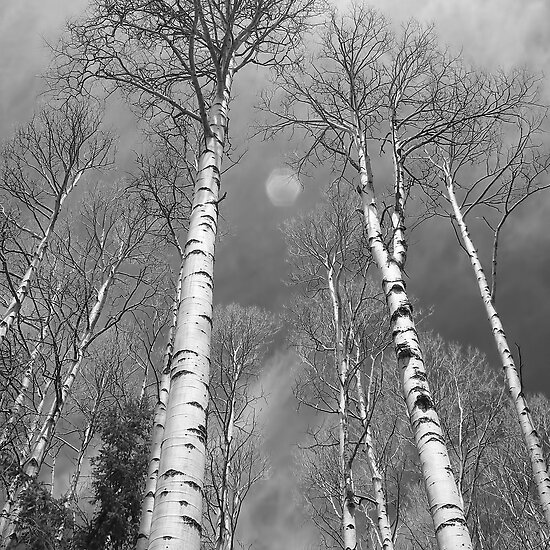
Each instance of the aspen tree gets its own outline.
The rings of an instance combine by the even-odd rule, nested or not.
[[[270,343],[280,328],[273,314],[255,307],[244,307],[237,304],[231,304],[226,306],[217,306],[214,311],[214,323],[212,337],[212,355],[213,373],[210,385],[210,403],[208,417],[209,442],[207,447],[209,454],[209,463],[206,488],[206,529],[203,535],[205,546],[217,550],[232,550],[239,544],[237,530],[243,506],[254,485],[266,478],[269,468],[267,457],[261,448],[262,440],[257,418],[261,411],[262,403],[267,397],[257,388]]]
[[[172,317],[163,359],[163,366],[157,394],[158,396],[153,415],[153,422],[148,463],[147,477],[141,511],[141,516],[136,550],[146,550],[150,534],[155,498],[161,452],[166,416],[166,409],[170,388],[170,370],[174,338],[178,312],[181,296],[183,269],[183,265],[181,266],[172,307]]]
[[[405,190],[401,170],[405,157],[446,130],[450,123],[441,119],[433,109],[426,112],[430,97],[453,85],[446,68],[450,62],[438,51],[433,33],[412,23],[408,24],[397,38],[392,39],[383,18],[372,10],[356,5],[343,15],[334,13],[326,24],[318,54],[296,74],[281,75],[277,82],[283,93],[279,108],[274,107],[275,100],[266,105],[267,110],[276,110],[279,120],[271,125],[268,134],[275,134],[289,127],[300,128],[314,139],[310,153],[324,150],[324,154],[342,157],[355,168],[359,177],[358,191],[361,199],[370,252],[379,272],[386,301],[397,362],[403,377],[403,391],[420,459],[438,546],[442,550],[472,547],[443,435],[428,384],[421,350],[414,322],[412,306],[406,292],[403,270],[406,259],[406,240],[403,223]],[[381,123],[389,117],[392,144],[395,152],[395,173],[392,248],[386,246],[374,183],[374,173],[368,148],[369,141],[385,126]],[[395,89],[396,98],[408,98],[400,104],[408,110],[408,114],[401,114],[402,128],[396,127],[391,113],[398,108],[390,102]]]
[[[22,450],[22,475],[14,479],[2,515],[2,530],[5,542],[18,536],[13,528],[18,512],[18,501],[28,482],[37,477],[53,439],[57,425],[67,405],[69,396],[79,375],[89,347],[99,337],[120,322],[127,313],[136,311],[151,297],[146,285],[149,278],[154,277],[154,269],[143,241],[146,234],[148,219],[130,206],[123,208],[119,202],[121,197],[114,193],[103,193],[101,198],[97,197],[85,204],[79,222],[85,235],[78,238],[70,238],[70,232],[66,234],[67,239],[56,243],[56,258],[64,263],[79,281],[85,299],[81,303],[77,292],[77,307],[73,310],[68,296],[53,308],[62,328],[70,334],[67,342],[57,334],[52,341],[54,365],[53,374],[58,391],[49,399],[43,396],[47,412],[45,418],[36,420],[36,432],[29,435],[30,448]],[[127,276],[123,270],[134,262],[143,262],[144,268]],[[122,284],[126,286],[127,294],[118,301],[113,289]],[[11,528],[5,534],[7,521],[11,522]],[[15,505],[15,512],[10,515],[10,511]],[[150,284],[154,287],[155,281],[150,279]],[[108,312],[104,313],[108,303]]]
[[[157,221],[154,228],[154,235],[174,248],[178,256],[180,266],[174,297],[172,301],[170,323],[162,363],[156,403],[153,415],[149,461],[147,478],[142,506],[137,546],[137,550],[146,550],[149,539],[155,496],[162,443],[166,418],[166,409],[170,387],[170,377],[172,353],[176,326],[182,291],[184,246],[181,239],[187,229],[191,210],[190,195],[192,191],[192,180],[197,158],[195,133],[198,126],[194,125],[191,129],[186,128],[171,132],[164,126],[154,129],[154,134],[150,141],[151,148],[147,153],[138,157],[139,171],[131,184],[138,194],[145,210]]]
[[[495,230],[496,245],[503,224],[515,207],[527,197],[548,186],[537,184],[539,176],[548,170],[548,160],[540,155],[536,142],[539,123],[525,119],[522,111],[531,104],[535,104],[533,82],[522,78],[521,72],[508,78],[501,75],[501,82],[485,80],[486,94],[490,97],[498,94],[511,96],[508,118],[500,117],[498,121],[490,120],[477,120],[457,130],[448,144],[434,144],[426,153],[428,161],[436,170],[450,205],[451,217],[458,227],[461,242],[470,260],[501,362],[508,390],[515,408],[532,467],[538,495],[548,527],[550,523],[550,478],[541,440],[529,409],[519,373],[499,315],[496,308],[490,287],[464,217],[476,207],[504,204],[504,211]],[[506,125],[517,127],[517,143],[510,148],[498,143],[497,133],[506,131]],[[471,165],[481,161],[488,170],[479,177],[468,174]],[[459,202],[456,189],[464,188],[463,199]],[[467,182],[465,186],[461,183],[465,177]],[[495,265],[493,280],[497,277]]]
[[[283,65],[287,55],[299,42],[304,26],[314,7],[314,0],[255,0],[220,2],[212,0],[180,3],[133,0],[121,4],[96,0],[87,19],[69,25],[70,35],[60,47],[59,72],[72,85],[82,87],[89,78],[104,80],[123,91],[144,117],[162,111],[169,116],[197,122],[202,128],[200,155],[194,181],[194,193],[187,237],[184,247],[182,296],[175,333],[172,359],[170,392],[154,509],[149,548],[172,548],[184,544],[189,550],[198,549],[200,541],[205,454],[212,308],[214,246],[217,228],[220,180],[229,122],[229,103],[234,76],[248,64]]]
[[[363,497],[357,497],[353,472],[358,450],[369,436],[371,408],[367,409],[363,400],[363,416],[359,424],[352,426],[358,404],[354,386],[360,378],[359,370],[363,367],[365,349],[375,354],[383,339],[375,327],[378,320],[379,307],[366,274],[370,259],[363,255],[361,239],[363,223],[359,214],[352,206],[352,197],[349,189],[340,190],[335,186],[327,192],[327,203],[312,214],[287,223],[284,230],[289,248],[290,260],[292,265],[291,280],[306,287],[305,293],[307,297],[290,306],[295,345],[307,373],[300,382],[297,397],[306,405],[315,410],[337,416],[339,422],[326,434],[313,434],[312,450],[333,443],[338,449],[338,473],[332,473],[338,481],[340,534],[335,538],[346,548],[355,549],[361,541],[355,517]],[[357,333],[362,335],[365,347],[358,346]],[[317,477],[322,474],[312,468],[308,474]],[[384,525],[390,523],[384,511]],[[391,533],[386,546],[392,547]],[[380,535],[381,540],[388,538],[386,533]],[[371,443],[371,457],[375,453]]]
[[[66,199],[87,171],[109,165],[109,153],[113,138],[100,130],[101,116],[85,103],[69,100],[62,104],[56,109],[42,109],[27,126],[18,130],[13,140],[5,146],[2,152],[2,181],[0,192],[12,207],[20,210],[20,215],[16,216],[2,208],[8,224],[16,225],[22,235],[30,236],[32,244],[29,250],[20,250],[26,264],[23,274],[15,281],[8,265],[10,258],[2,258],[5,284],[11,292],[10,301],[0,320],[0,345],[4,339],[18,315],[28,295],[31,283],[48,247]]]

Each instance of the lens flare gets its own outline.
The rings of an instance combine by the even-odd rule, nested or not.
[[[288,168],[275,168],[270,174],[265,185],[267,195],[273,205],[279,207],[285,207],[292,206],[301,192],[302,188],[301,184],[295,172]]]

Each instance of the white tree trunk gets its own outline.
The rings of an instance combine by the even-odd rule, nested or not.
[[[522,383],[506,338],[502,323],[493,304],[493,298],[476,250],[471,239],[455,195],[452,179],[447,173],[447,181],[446,188],[453,210],[454,215],[459,227],[464,246],[470,258],[472,267],[477,281],[479,290],[493,334],[505,375],[509,393],[514,405],[528,452],[534,476],[535,483],[547,526],[550,528],[550,479],[546,460],[543,453],[541,441],[532,419],[531,413],[522,390]]]
[[[380,538],[380,542],[383,550],[394,550],[391,526],[387,511],[387,503],[381,473],[377,462],[372,439],[372,431],[368,416],[364,392],[362,385],[360,368],[356,372],[357,389],[359,408],[359,412],[362,424],[365,431],[365,448],[372,482],[377,513],[377,521]]]
[[[184,249],[182,299],[179,309],[172,361],[170,394],[167,407],[166,419],[150,538],[149,550],[198,550],[200,546],[206,445],[206,412],[208,404],[208,393],[212,321],[213,273],[215,241],[218,217],[218,202],[222,161],[228,122],[228,106],[233,70],[231,66],[223,86],[218,92],[208,114],[210,134],[205,136],[205,147],[200,156],[188,236]]]
[[[381,273],[382,285],[391,320],[392,337],[398,365],[402,372],[404,395],[424,477],[430,512],[433,520],[437,544],[440,550],[471,550],[472,546],[455,480],[453,474],[442,430],[427,381],[423,358],[413,318],[412,306],[408,298],[401,268],[397,261],[390,256],[383,240],[377,208],[372,170],[367,152],[365,136],[361,134],[356,137],[356,142],[360,171],[361,194],[371,253]]]
[[[32,447],[29,456],[22,468],[27,480],[22,485],[20,479],[16,478],[12,499],[8,498],[3,510],[0,525],[0,533],[7,529],[6,541],[10,539],[15,535],[14,526],[17,515],[17,503],[21,494],[28,485],[29,481],[36,478],[43,463],[58,422],[80,368],[86,350],[93,338],[94,332],[106,300],[108,292],[121,261],[120,259],[110,270],[108,275],[99,290],[96,301],[88,317],[88,326],[79,343],[77,350],[77,355],[67,376],[63,382],[60,394],[55,396],[47,415]],[[10,527],[6,528],[9,521]],[[12,514],[14,505],[15,509]]]
[[[35,478],[38,474],[57,424],[73,385],[78,375],[86,351],[93,338],[96,326],[100,316],[120,261],[111,268],[108,276],[100,287],[96,301],[88,317],[88,326],[79,343],[76,357],[69,372],[62,385],[60,395],[55,397],[53,402],[29,457],[24,467],[25,474],[31,478]]]
[[[181,297],[183,270],[183,263],[180,268],[172,310],[172,317],[163,362],[163,368],[160,383],[158,399],[155,407],[151,439],[151,445],[148,464],[148,470],[144,496],[142,504],[141,515],[136,550],[147,550],[149,542],[159,467],[160,458],[166,418],[166,409],[170,388],[170,374],[175,330]]]
[[[342,533],[345,550],[357,550],[357,534],[355,516],[356,501],[353,483],[352,470],[349,455],[348,394],[349,380],[348,382],[349,368],[348,354],[345,348],[342,323],[342,307],[338,287],[339,281],[327,258],[327,279],[333,311],[333,323],[335,339],[335,364],[339,382],[338,416],[339,420],[339,481],[342,503]]]
[[[10,411],[10,415],[5,425],[4,425],[0,439],[0,450],[4,447],[10,435],[13,428],[19,419],[21,409],[28,398],[28,392],[32,379],[35,364],[40,352],[45,336],[45,328],[42,329],[40,340],[33,350],[30,357],[22,379],[21,387]]]
[[[236,386],[238,379],[238,370],[235,370],[235,377],[231,395],[228,424],[224,427],[224,453],[223,476],[221,485],[220,508],[218,512],[216,531],[216,537],[215,550],[228,550],[232,534],[229,512],[229,481],[232,467],[231,458],[235,412],[235,398]]]
[[[395,180],[394,185],[394,208],[391,216],[393,228],[393,259],[397,262],[402,270],[405,265],[407,257],[407,244],[405,234],[405,216],[404,209],[405,205],[404,176],[404,161],[394,124],[392,122],[392,148]]]
[[[52,234],[59,216],[60,210],[68,194],[74,189],[81,177],[83,172],[79,171],[74,177],[72,182],[59,196],[55,203],[49,223],[42,238],[34,251],[32,259],[18,286],[15,296],[13,297],[0,322],[0,344],[1,344],[19,313],[30,289],[30,284],[35,272],[42,260],[48,246]]]

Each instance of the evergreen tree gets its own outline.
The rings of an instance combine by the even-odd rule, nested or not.
[[[33,480],[21,496],[21,507],[16,526],[17,531],[16,548],[23,548],[27,550],[64,550],[71,548],[70,539],[63,536],[65,530],[71,530],[72,524],[69,511],[63,505],[63,501],[52,497],[50,492],[43,484]]]
[[[101,422],[101,436],[103,444],[97,457],[92,458],[94,498],[97,508],[89,532],[85,535],[86,546],[89,550],[109,549],[118,550],[133,548],[136,542],[140,517],[141,499],[147,470],[148,440],[150,427],[151,409],[145,404],[139,404],[135,399],[122,404],[118,404],[106,412]]]

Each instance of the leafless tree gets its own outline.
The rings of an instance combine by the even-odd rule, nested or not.
[[[541,150],[540,129],[544,114],[538,106],[536,79],[521,70],[493,78],[482,75],[473,75],[463,83],[464,91],[454,96],[455,106],[465,112],[478,112],[480,103],[484,105],[496,97],[507,110],[499,117],[474,117],[453,128],[445,140],[436,140],[424,149],[425,158],[437,172],[433,188],[428,187],[452,222],[456,223],[456,231],[459,241],[469,256],[506,379],[507,386],[517,412],[535,477],[539,498],[545,514],[546,522],[550,526],[550,479],[546,459],[522,387],[522,382],[495,303],[497,253],[500,234],[504,224],[516,208],[532,195],[549,187],[540,176],[548,172],[550,157]],[[474,211],[483,216],[493,233],[492,285],[488,282],[466,221],[467,215]],[[475,95],[469,95],[470,89],[476,90]]]
[[[41,375],[45,382],[39,409],[47,411],[45,415],[36,415],[30,426],[27,442],[20,451],[21,473],[13,479],[2,517],[2,530],[8,539],[16,536],[12,529],[6,529],[6,523],[17,515],[17,502],[28,481],[37,477],[49,449],[55,442],[56,428],[69,401],[70,394],[85,362],[88,349],[92,343],[121,321],[125,316],[138,314],[155,293],[158,276],[151,261],[153,255],[146,239],[149,220],[129,202],[122,201],[123,189],[103,190],[83,203],[81,215],[52,245],[52,255],[61,267],[58,276],[68,278],[71,282],[61,300],[55,303],[46,298],[53,310],[48,327],[50,333],[47,368]],[[15,504],[13,515],[9,514]]]
[[[267,456],[262,450],[262,436],[258,421],[265,395],[260,385],[260,377],[270,344],[280,327],[271,313],[254,307],[243,307],[236,304],[217,307],[214,312],[213,343],[213,374],[210,385],[210,404],[208,416],[208,435],[209,463],[206,490],[206,516],[204,538],[205,545],[216,550],[235,550],[238,546],[238,524],[243,505],[254,485],[268,477],[269,466]]]
[[[338,482],[339,496],[336,507],[340,529],[336,528],[330,537],[344,548],[355,548],[361,545],[355,515],[363,499],[356,490],[357,458],[360,449],[366,447],[373,485],[377,486],[379,500],[370,498],[377,506],[379,540],[384,540],[384,548],[394,548],[383,487],[380,483],[379,469],[373,447],[371,422],[376,394],[376,373],[370,368],[374,363],[368,359],[377,357],[386,344],[381,298],[377,294],[367,273],[371,259],[363,254],[365,234],[360,212],[353,207],[354,198],[349,188],[340,189],[335,185],[327,191],[326,202],[312,213],[287,223],[284,228],[292,267],[291,280],[302,287],[304,295],[290,306],[294,346],[303,363],[304,373],[297,386],[297,398],[307,406],[328,417],[319,433],[314,433],[311,451],[314,455],[319,448],[334,446],[338,465],[337,472],[327,472],[328,479]],[[325,501],[320,509],[313,507],[321,525],[328,527],[331,522],[325,515],[328,505]],[[362,382],[362,369],[368,381],[365,388]],[[331,452],[327,450],[326,459],[330,458]],[[335,496],[326,494],[328,500]]]
[[[60,49],[58,74],[73,87],[83,88],[90,79],[97,79],[122,91],[134,106],[138,105],[142,116],[154,117],[158,114],[199,124],[201,128],[200,151],[197,169],[194,175],[194,194],[188,234],[184,249],[182,294],[174,340],[172,375],[163,448],[156,494],[163,495],[162,502],[156,499],[150,537],[150,549],[177,545],[182,542],[191,549],[199,548],[202,513],[202,489],[205,463],[205,424],[208,395],[210,336],[211,332],[214,246],[217,228],[220,178],[229,122],[228,114],[233,78],[240,70],[251,64],[271,65],[284,63],[290,51],[299,43],[305,25],[315,6],[314,0],[256,0],[220,2],[215,1],[155,2],[135,0],[114,4],[109,1],[95,0],[85,19],[69,25],[69,34]],[[181,502],[188,503],[183,510]]]
[[[0,192],[2,216],[7,227],[13,226],[18,233],[18,239],[10,239],[8,247],[0,247],[0,261],[2,265],[2,291],[5,295],[6,308],[0,322],[0,345],[16,319],[29,292],[31,282],[43,258],[59,219],[64,202],[86,172],[109,165],[110,159],[109,154],[112,144],[112,137],[101,129],[101,119],[99,111],[83,101],[69,100],[53,108],[45,108],[32,118],[30,123],[17,131],[12,141],[5,145],[2,151],[2,181]]]

